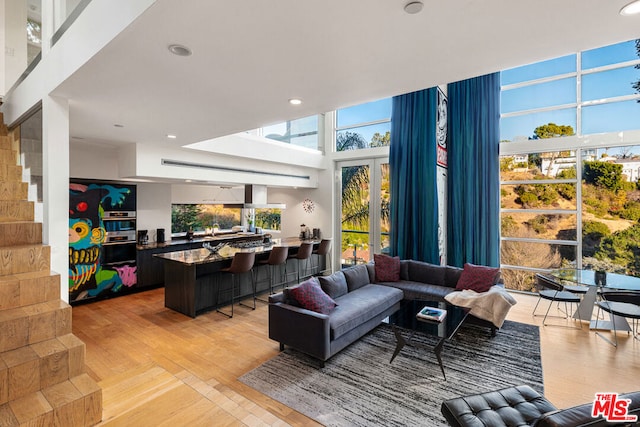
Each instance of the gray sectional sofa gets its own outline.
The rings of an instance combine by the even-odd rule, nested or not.
[[[290,295],[290,291],[286,289],[269,297],[269,337],[280,343],[280,350],[286,345],[320,360],[321,365],[332,356],[379,325],[381,321],[399,309],[404,293],[399,289],[371,283],[367,268],[361,266],[336,272],[329,276],[322,276],[318,278],[321,287],[338,305],[328,314],[318,313],[301,307]]]
[[[301,307],[290,295],[288,290],[269,296],[269,338],[279,342],[281,351],[286,345],[320,360],[322,364],[332,356],[380,324],[382,320],[398,310],[402,300],[444,301],[444,296],[454,291],[463,269],[449,266],[441,266],[413,260],[402,260],[400,267],[400,280],[391,282],[377,282],[374,264],[361,265],[347,268],[327,276],[318,277],[322,290],[338,304],[329,314],[321,314]],[[495,327],[477,319],[479,323],[492,328],[492,334],[495,333]],[[499,274],[496,278],[496,283],[500,282]]]

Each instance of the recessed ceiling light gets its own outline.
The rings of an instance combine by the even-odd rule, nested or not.
[[[300,105],[302,102],[302,100],[298,98],[292,98],[288,100],[291,105]]]
[[[176,135],[172,134],[167,134],[167,136],[166,134],[167,138],[172,139],[176,139],[177,137]]]
[[[404,11],[409,14],[416,14],[420,12],[423,8],[423,3],[420,1],[411,1],[404,6]]]
[[[122,128],[125,126],[121,124],[116,124],[118,123],[114,124],[114,127]]]
[[[621,9],[619,13],[624,16],[634,15],[640,13],[640,0],[636,0],[626,5]]]
[[[190,56],[192,53],[191,49],[183,45],[177,44],[173,44],[168,46],[168,50],[172,53],[178,56]]]

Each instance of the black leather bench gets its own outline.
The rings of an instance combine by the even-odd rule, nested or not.
[[[620,426],[640,426],[640,422],[634,423],[609,423],[601,417],[595,418],[591,417],[592,402],[566,409],[558,409],[549,401],[526,384],[490,392],[451,399],[443,402],[440,410],[452,427],[518,427],[533,426],[537,427]],[[628,409],[628,415],[640,415],[640,392],[634,392],[620,395],[620,399],[631,399]]]

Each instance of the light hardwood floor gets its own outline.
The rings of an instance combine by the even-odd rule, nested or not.
[[[237,378],[278,354],[278,344],[268,339],[267,304],[259,303],[256,312],[239,306],[233,319],[228,319],[220,314],[211,312],[192,319],[164,307],[164,289],[157,289],[132,295],[73,307],[73,333],[86,343],[86,369],[103,389],[103,426],[174,426],[248,425],[299,426],[318,425],[308,418],[240,383]],[[618,349],[613,347],[583,325],[583,329],[571,329],[576,323],[562,319],[551,319],[556,326],[540,327],[545,394],[559,408],[592,401],[596,391],[626,392],[640,389],[640,342],[620,333]],[[532,318],[531,313],[537,297],[514,293],[518,302],[506,319],[541,325],[541,317]]]

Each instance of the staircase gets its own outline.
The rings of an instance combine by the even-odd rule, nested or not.
[[[85,344],[71,333],[71,307],[60,299],[60,276],[50,271],[50,248],[42,244],[42,225],[34,222],[33,202],[27,201],[28,184],[21,182],[21,167],[16,165],[17,156],[0,112],[0,426],[85,426],[98,424],[102,417],[102,390],[85,372]]]

